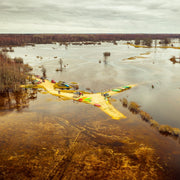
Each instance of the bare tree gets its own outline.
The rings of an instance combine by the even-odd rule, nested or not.
[[[104,62],[106,65],[107,61],[107,57],[111,56],[110,55],[110,52],[105,52],[103,53],[104,57]]]
[[[43,68],[41,70],[43,74],[43,77],[46,78],[46,69],[42,64],[41,68]]]
[[[62,65],[63,67],[63,60],[60,58],[59,62],[60,66],[60,71],[62,71],[63,70]]]

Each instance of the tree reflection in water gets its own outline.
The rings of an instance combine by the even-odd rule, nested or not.
[[[15,109],[19,111],[29,106],[29,100],[32,100],[37,98],[37,89],[33,89],[27,88],[29,89],[24,89],[22,88],[17,91],[13,92],[6,92],[0,93],[0,110],[11,110]]]

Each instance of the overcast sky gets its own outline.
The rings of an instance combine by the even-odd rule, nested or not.
[[[180,0],[0,0],[0,33],[180,33]]]

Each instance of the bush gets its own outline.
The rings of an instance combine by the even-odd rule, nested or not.
[[[160,125],[159,127],[159,131],[161,134],[168,135],[175,137],[180,137],[180,129],[176,128],[173,128],[167,125]]]
[[[105,52],[103,53],[104,57],[110,56],[110,52]]]
[[[122,103],[124,107],[127,107],[128,103],[127,99],[125,98],[123,98]]]
[[[158,129],[160,125],[159,124],[159,123],[152,119],[150,121],[150,125]]]
[[[147,122],[151,122],[150,121],[152,118],[149,114],[143,111],[140,111],[140,115],[143,120]]]
[[[175,136],[179,136],[180,138],[180,129],[176,128],[173,128],[173,135]]]
[[[166,135],[174,135],[174,133],[173,128],[167,125],[160,125],[159,128],[159,132]]]
[[[172,56],[170,59],[170,60],[173,64],[178,63],[180,63],[180,60],[179,62],[177,61],[175,56]]]
[[[131,102],[128,108],[131,112],[135,113],[139,113],[140,109],[139,108],[140,106],[134,102]]]

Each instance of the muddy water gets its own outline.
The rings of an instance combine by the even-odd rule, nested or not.
[[[13,57],[18,56],[23,57],[25,62],[32,65],[36,74],[41,74],[40,65],[44,65],[47,69],[47,75],[49,79],[62,80],[69,82],[75,81],[79,83],[81,89],[90,88],[95,92],[102,91],[128,84],[138,84],[135,88],[121,93],[113,97],[112,103],[116,108],[127,116],[127,119],[118,121],[113,120],[97,108],[90,105],[63,100],[48,94],[43,94],[39,93],[37,100],[29,101],[29,107],[24,109],[20,112],[1,112],[0,123],[0,143],[1,149],[0,153],[1,159],[0,164],[1,172],[0,177],[6,179],[10,178],[13,179],[50,179],[58,177],[62,179],[86,179],[94,177],[97,179],[120,179],[117,173],[131,174],[138,179],[144,176],[136,169],[137,174],[133,174],[133,170],[129,172],[124,172],[121,168],[122,164],[115,163],[115,159],[125,163],[122,159],[125,157],[129,159],[129,169],[144,166],[143,162],[133,158],[135,153],[142,147],[148,147],[154,149],[156,156],[161,159],[151,158],[151,162],[146,159],[147,168],[144,174],[151,170],[152,174],[145,174],[154,179],[178,179],[180,164],[180,146],[178,140],[160,134],[146,123],[141,120],[139,116],[131,113],[125,108],[121,104],[119,100],[125,97],[130,101],[134,101],[141,105],[141,109],[149,113],[155,120],[161,124],[166,124],[180,128],[179,114],[180,100],[180,91],[179,76],[180,78],[179,64],[173,64],[168,60],[172,55],[179,56],[180,51],[173,49],[144,49],[123,45],[123,42],[119,42],[117,46],[107,43],[105,43],[100,46],[74,46],[70,45],[67,49],[63,46],[55,45],[40,45],[15,48],[15,52],[10,54]],[[69,65],[61,72],[54,71],[59,67],[58,61],[61,57],[64,63]],[[112,55],[108,58],[107,63],[103,63],[103,51],[110,51]],[[142,53],[150,52],[150,55],[141,55],[146,58],[138,58],[134,60],[124,60],[130,57],[138,56]],[[130,160],[135,160],[137,164],[133,166]],[[35,56],[43,56],[41,60]],[[154,164],[159,164],[158,168]],[[128,179],[125,175],[123,179]],[[98,63],[100,59],[102,63]]]

